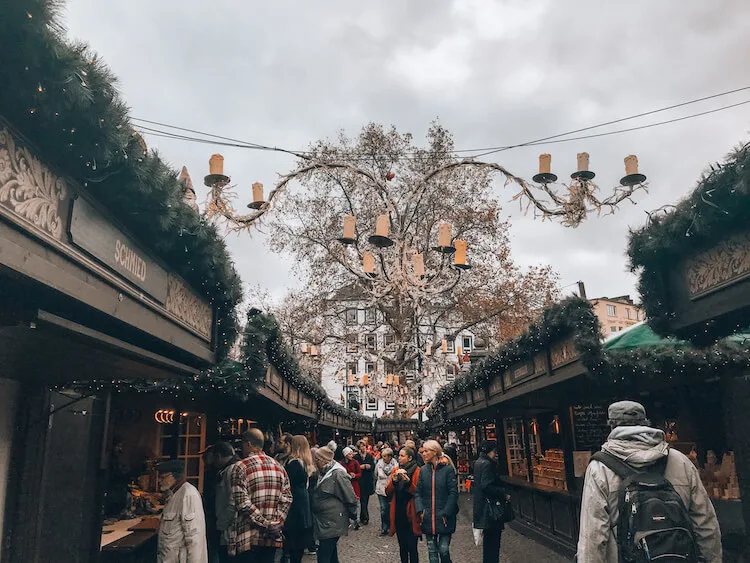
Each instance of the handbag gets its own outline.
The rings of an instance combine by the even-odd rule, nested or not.
[[[486,499],[489,511],[490,519],[500,523],[506,523],[512,521],[515,517],[514,511],[510,500],[506,499],[493,501],[489,499]]]

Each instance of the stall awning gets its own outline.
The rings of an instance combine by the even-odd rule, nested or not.
[[[675,337],[662,337],[656,334],[645,322],[641,322],[611,336],[603,342],[603,346],[604,350],[629,350],[638,348],[659,347],[687,347],[692,346],[687,341],[679,339]],[[738,344],[748,343],[750,346],[750,330],[739,332],[727,338],[723,341]]]

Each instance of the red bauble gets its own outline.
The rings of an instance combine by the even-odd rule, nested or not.
[[[390,172],[386,174],[386,178],[389,182],[390,181],[395,177],[395,174],[391,172]]]

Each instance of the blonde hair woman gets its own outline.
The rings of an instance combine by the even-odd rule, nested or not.
[[[289,563],[301,563],[305,547],[310,545],[313,523],[308,488],[310,475],[315,471],[309,443],[306,437],[302,435],[294,435],[291,440],[290,454],[285,466],[289,478],[293,499],[291,507],[284,525],[284,553],[289,555]]]
[[[421,529],[426,535],[429,558],[430,563],[451,563],[450,550],[451,535],[456,531],[456,517],[458,510],[458,498],[457,475],[448,457],[444,455],[440,444],[434,440],[429,440],[423,444],[423,458],[425,463],[420,472],[414,496],[416,512],[421,517]]]

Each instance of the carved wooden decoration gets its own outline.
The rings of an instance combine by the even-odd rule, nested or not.
[[[34,228],[62,241],[64,233],[64,220],[61,216],[64,209],[61,203],[69,197],[69,189],[64,179],[58,177],[26,148],[16,145],[15,139],[7,128],[0,128],[0,206]]]
[[[744,233],[730,238],[710,249],[700,253],[688,260],[685,265],[685,275],[690,298],[694,300],[735,283],[750,276],[750,233]]]
[[[560,367],[574,361],[577,357],[577,355],[574,344],[572,340],[566,340],[566,341],[556,344],[551,348],[551,361],[553,369]]]
[[[211,339],[212,317],[212,308],[204,302],[189,288],[177,277],[170,275],[168,281],[168,292],[165,306],[168,311],[173,314],[203,337],[207,339]]]

